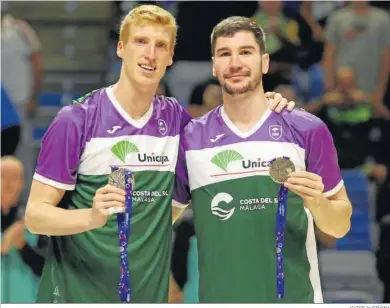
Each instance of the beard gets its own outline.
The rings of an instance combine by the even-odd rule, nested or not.
[[[240,87],[234,86],[235,85],[230,85],[222,80],[227,77],[223,76],[223,78],[219,78],[219,81],[223,90],[224,91],[228,94],[232,96],[238,95],[253,91],[261,84],[262,80],[262,75],[260,72],[259,76],[256,76],[253,80],[249,80],[246,84]],[[250,76],[250,74],[247,75]]]

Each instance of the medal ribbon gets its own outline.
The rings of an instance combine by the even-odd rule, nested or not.
[[[132,178],[133,176],[130,170],[125,169],[125,189],[126,193],[125,200],[125,213],[118,213],[117,216],[118,233],[120,249],[120,277],[118,285],[118,291],[121,302],[130,302],[131,297],[130,286],[130,276],[128,264],[128,260],[127,249],[131,228],[130,222],[132,213]],[[112,167],[112,172],[118,170],[118,167]]]
[[[288,189],[282,184],[279,191],[278,198],[278,203],[276,219],[276,282],[277,298],[280,299],[284,297],[285,282],[284,279],[284,240],[286,220],[286,216],[288,193]]]

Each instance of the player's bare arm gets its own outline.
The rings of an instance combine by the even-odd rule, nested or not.
[[[284,185],[290,190],[303,198],[305,207],[310,210],[315,222],[319,229],[325,233],[337,238],[341,238],[347,234],[350,229],[351,224],[350,220],[352,213],[352,206],[349,200],[344,186],[335,194],[327,198],[323,193],[324,185],[320,176],[316,174],[305,171],[297,171],[291,173],[288,180]]]
[[[107,218],[111,213],[124,211],[124,192],[117,188],[108,185],[96,191],[92,208],[70,210],[61,208],[57,206],[65,194],[64,190],[45,184],[33,179],[30,195],[27,206],[25,220],[26,226],[29,231],[36,234],[41,234],[51,236],[59,236],[75,234],[94,229],[105,225]]]

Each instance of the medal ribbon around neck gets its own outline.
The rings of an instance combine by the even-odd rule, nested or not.
[[[280,299],[284,298],[285,288],[284,263],[284,244],[285,228],[287,216],[288,189],[282,184],[288,180],[288,174],[296,170],[292,161],[287,157],[280,157],[282,158],[277,158],[271,161],[269,173],[272,180],[277,183],[281,184],[278,195],[278,201],[276,219],[276,297]]]
[[[111,174],[109,177],[109,184],[119,188],[125,190],[126,194],[125,199],[125,213],[117,213],[117,219],[120,255],[120,278],[118,284],[118,292],[121,302],[125,302],[129,303],[131,299],[130,278],[127,249],[131,228],[131,224],[130,224],[132,212],[132,193],[134,186],[134,177],[132,173],[129,169],[116,166],[111,166]]]

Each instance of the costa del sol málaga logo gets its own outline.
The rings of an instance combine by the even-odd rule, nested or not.
[[[233,199],[233,197],[229,194],[224,192],[220,192],[222,193],[219,193],[212,199],[211,204],[211,211],[213,215],[217,216],[219,220],[226,220],[230,218],[233,214],[235,210],[234,206],[230,210],[225,210],[219,207],[219,204],[222,202],[229,204]]]

